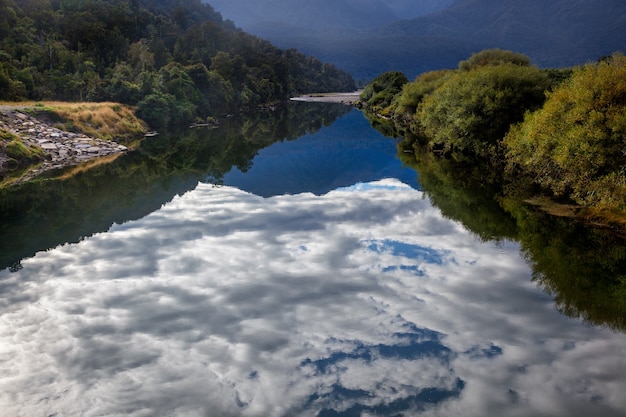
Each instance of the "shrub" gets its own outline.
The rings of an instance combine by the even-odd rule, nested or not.
[[[472,55],[466,60],[459,62],[459,68],[463,71],[468,71],[487,66],[494,66],[504,64],[508,64],[520,66],[530,66],[530,58],[523,54],[514,52],[509,50],[503,50],[497,48],[493,49],[489,49],[481,51]]]
[[[139,102],[136,111],[136,115],[148,124],[151,128],[162,128],[167,127],[170,122],[171,117],[171,113],[170,109],[175,101],[175,97],[167,94],[157,93],[146,96],[142,101]]]
[[[519,169],[533,177],[536,183],[549,190],[557,197],[570,198],[579,204],[611,208],[626,209],[626,58],[620,54],[615,54],[610,59],[575,69],[571,77],[550,93],[543,108],[526,116],[523,123],[513,128],[504,141],[506,147],[510,170]]]
[[[446,81],[446,79],[455,72],[448,70],[438,70],[424,73],[420,75],[413,81],[405,84],[395,100],[397,113],[403,116],[414,116],[419,104],[426,96],[431,94]]]
[[[366,86],[360,96],[361,100],[365,107],[370,109],[374,112],[376,112],[389,107],[396,95],[400,92],[402,88],[408,81],[407,77],[401,72],[393,71],[384,73],[375,78],[371,83]]]
[[[446,79],[443,85],[422,101],[417,110],[417,116],[431,145],[442,145],[448,149],[485,156],[497,149],[497,145],[507,132],[511,124],[522,120],[525,111],[537,109],[544,102],[547,77],[535,67],[526,67],[509,64],[494,66],[486,66],[467,72],[459,72]]]

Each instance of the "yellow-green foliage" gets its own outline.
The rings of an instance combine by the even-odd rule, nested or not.
[[[432,145],[442,145],[447,148],[484,156],[494,151],[512,123],[521,121],[526,110],[538,108],[544,102],[547,77],[535,67],[521,66],[507,63],[495,66],[483,66],[473,70],[458,72],[446,78],[442,86],[423,99],[418,108],[416,116],[423,127],[424,133]]]
[[[468,71],[486,66],[491,66],[505,64],[509,64],[521,66],[530,66],[530,60],[526,55],[508,50],[503,50],[496,48],[481,51],[472,55],[469,59],[459,62],[459,68],[464,71]]]
[[[420,102],[444,83],[448,77],[452,75],[455,71],[447,70],[438,70],[424,73],[418,76],[415,80],[404,85],[401,92],[397,95],[394,101],[395,105],[395,110],[397,114],[403,117],[413,117]]]
[[[575,69],[572,77],[550,93],[543,108],[526,116],[523,123],[513,128],[504,141],[511,170],[516,168],[532,176],[537,183],[560,197],[569,197],[580,204],[600,207],[626,209],[626,58],[620,54],[615,54],[608,60]]]

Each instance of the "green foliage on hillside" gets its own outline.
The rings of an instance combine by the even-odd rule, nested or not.
[[[330,65],[292,50],[280,50],[268,42],[240,31],[200,0],[137,0],[130,2],[119,0],[0,0],[0,100],[19,100],[114,101],[138,106],[151,122],[160,126],[191,121],[285,99],[292,95],[303,93],[355,90],[355,85],[350,75]]]
[[[514,127],[504,140],[510,169],[519,170],[522,174],[531,176],[536,183],[552,192],[555,196],[569,198],[580,204],[607,208],[626,209],[626,57],[618,53],[607,60],[575,69],[571,79],[550,93],[544,107],[536,112],[527,114],[523,123]]]

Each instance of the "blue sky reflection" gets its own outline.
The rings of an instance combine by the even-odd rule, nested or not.
[[[19,272],[0,271],[0,415],[254,416],[421,415],[425,416],[626,415],[626,359],[623,354],[626,337],[564,317],[554,310],[552,300],[537,289],[515,242],[482,243],[460,225],[442,217],[418,191],[395,180],[383,180],[364,186],[341,189],[319,196],[308,193],[261,198],[232,187],[215,187],[203,184],[141,220],[113,226],[109,232],[43,252],[25,261]]]

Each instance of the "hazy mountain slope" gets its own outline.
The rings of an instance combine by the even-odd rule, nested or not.
[[[234,21],[236,25],[247,31],[255,33],[271,29],[273,25],[302,30],[317,30],[329,28],[373,28],[402,19],[411,18],[427,14],[437,10],[442,10],[456,0],[206,0],[226,18]]]
[[[330,3],[323,1],[269,0],[207,0],[227,17],[233,18],[221,9],[229,4],[261,10],[266,20],[272,16],[276,18],[271,24],[257,19],[248,30],[284,48],[294,47],[304,52],[332,62],[361,79],[370,79],[382,71],[397,70],[405,72],[410,78],[423,71],[445,67],[453,67],[472,53],[487,48],[511,49],[529,55],[535,64],[544,67],[558,67],[580,64],[618,50],[626,51],[626,0],[449,0],[439,2],[435,0],[335,0]],[[372,11],[377,19],[375,24],[361,16]],[[359,13],[352,11],[355,5],[359,5]],[[321,8],[325,14],[317,14]]]
[[[354,7],[349,0],[259,0],[255,1],[247,0],[209,0],[210,4],[226,18],[234,21],[236,25],[247,31],[261,30],[265,27],[270,27],[275,24],[303,29],[337,27],[348,27],[352,28],[375,27],[378,21],[383,20],[389,22],[395,20],[395,14],[379,0],[368,1],[364,8]]]
[[[426,15],[435,12],[446,9],[447,8],[458,0],[382,0],[396,15],[397,19],[409,19],[414,17]],[[363,0],[353,0],[355,3]]]
[[[431,36],[442,36],[454,39],[462,39],[486,47],[497,47],[516,50],[530,55],[535,63],[542,66],[559,66],[579,63],[626,48],[626,0],[463,0],[452,7],[440,13],[396,23],[379,31],[376,36],[384,38],[402,36],[416,38]]]

